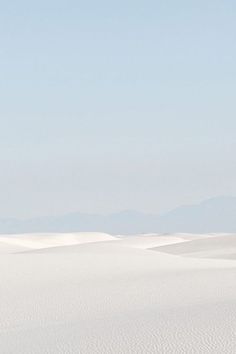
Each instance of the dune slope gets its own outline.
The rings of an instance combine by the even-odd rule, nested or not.
[[[172,254],[189,256],[190,257],[216,258],[229,258],[236,259],[236,235],[222,235],[220,236],[215,236],[210,238],[196,239],[186,243],[182,244],[178,243],[179,244],[166,245],[152,249],[160,252],[164,252]]]

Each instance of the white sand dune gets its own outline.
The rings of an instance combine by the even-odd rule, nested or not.
[[[236,235],[232,235],[215,236],[210,238],[198,239],[193,240],[189,242],[183,243],[185,244],[166,245],[162,247],[152,248],[155,249],[159,252],[164,252],[172,254],[189,256],[190,257],[216,258],[229,258],[236,259]]]
[[[25,251],[30,249],[29,248],[13,244],[5,242],[5,240],[2,241],[0,238],[0,255],[4,254],[8,254],[13,253]]]
[[[32,249],[37,249],[53,247],[57,247],[69,245],[73,245],[86,243],[106,241],[113,241],[117,239],[110,235],[104,233],[86,232],[82,232],[80,233],[71,233],[57,234],[53,233],[45,234],[34,234],[12,235],[4,235],[0,236],[0,251],[1,249],[1,244],[5,244],[9,247],[21,247],[25,249],[29,248]]]
[[[30,247],[25,241],[25,236],[15,236],[18,240],[22,239],[21,249],[27,245],[29,251],[16,253],[16,248],[0,255],[0,352],[4,354],[82,354],[111,354],[176,353],[211,354],[235,353],[236,343],[236,260],[192,258],[183,257],[179,254],[169,254],[147,250],[145,245],[155,243],[152,239],[142,240],[146,236],[135,237],[131,243],[124,238],[117,242],[110,242],[114,237],[104,236],[108,241],[104,240],[101,234],[89,234],[90,243],[67,244],[66,235],[37,235],[33,248],[34,236],[30,234]],[[198,242],[208,240],[209,244],[213,241],[213,248],[218,236],[211,237],[205,236]],[[57,241],[47,241],[50,246],[45,248],[45,238],[54,237]],[[182,242],[181,236],[179,246],[183,246],[199,240]],[[235,242],[226,236],[226,242]]]
[[[144,236],[133,236],[122,238],[121,241],[123,245],[130,246],[136,248],[145,249],[157,247],[165,245],[180,243],[188,241],[184,239],[185,238],[174,236],[168,235],[164,236],[160,235],[151,236],[147,235],[142,235]]]

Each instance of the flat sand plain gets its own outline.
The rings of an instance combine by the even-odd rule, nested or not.
[[[101,233],[76,233],[68,234],[0,235],[0,354],[105,354],[182,353],[193,354],[210,353],[215,354],[236,353],[236,235],[222,234],[197,235],[185,234],[162,235],[158,234],[127,236],[112,236]]]

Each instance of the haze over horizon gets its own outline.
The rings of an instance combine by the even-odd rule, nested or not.
[[[6,2],[2,4],[0,16],[0,38],[1,42],[0,93],[1,97],[0,116],[1,127],[0,134],[0,218],[8,217],[27,218],[76,212],[107,214],[122,210],[133,209],[156,214],[187,204],[194,204],[210,197],[221,195],[236,195],[236,141],[235,98],[236,72],[235,19],[236,3],[231,0],[221,1],[198,1],[197,5],[187,1],[134,1],[114,3],[106,1],[83,3],[72,0],[67,1],[43,0],[39,3],[23,0],[19,2]]]
[[[115,235],[120,234],[145,234],[156,233],[154,234],[187,233],[203,234],[212,233],[236,233],[236,197],[219,197],[205,200],[198,204],[188,205],[182,206],[161,214],[149,214],[134,210],[130,210],[109,214],[68,213],[63,215],[51,216],[50,215],[43,217],[27,219],[6,218],[0,218],[0,234],[44,233],[53,232],[53,233],[84,232],[104,232]]]
[[[0,220],[14,219],[17,220],[26,220],[41,219],[51,217],[57,217],[59,218],[64,216],[80,214],[88,215],[101,216],[109,216],[122,214],[129,213],[141,214],[145,215],[160,216],[166,215],[180,209],[187,208],[195,207],[203,205],[207,203],[212,203],[216,202],[216,204],[221,204],[223,209],[224,201],[228,202],[233,201],[236,208],[236,196],[234,195],[230,196],[222,195],[220,196],[216,196],[209,198],[204,199],[194,203],[189,203],[181,205],[165,210],[159,211],[158,213],[152,212],[146,212],[142,210],[136,208],[130,209],[124,209],[116,210],[109,212],[98,213],[92,212],[84,212],[80,210],[71,211],[69,210],[63,213],[59,214],[51,214],[37,215],[30,217],[16,217],[13,215],[3,218],[0,215]]]

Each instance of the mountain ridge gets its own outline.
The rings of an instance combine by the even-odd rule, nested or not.
[[[183,232],[199,233],[214,232],[219,232],[236,233],[236,197],[221,196],[203,200],[200,204],[185,205],[181,206],[162,214],[157,215],[145,213],[133,210],[128,210],[106,215],[78,213],[71,213],[60,216],[49,217],[50,216],[20,220],[12,218],[6,218],[0,219],[0,234],[24,233],[37,232],[73,232],[96,231],[105,232],[113,234],[123,234],[146,233],[155,232],[160,233]]]

